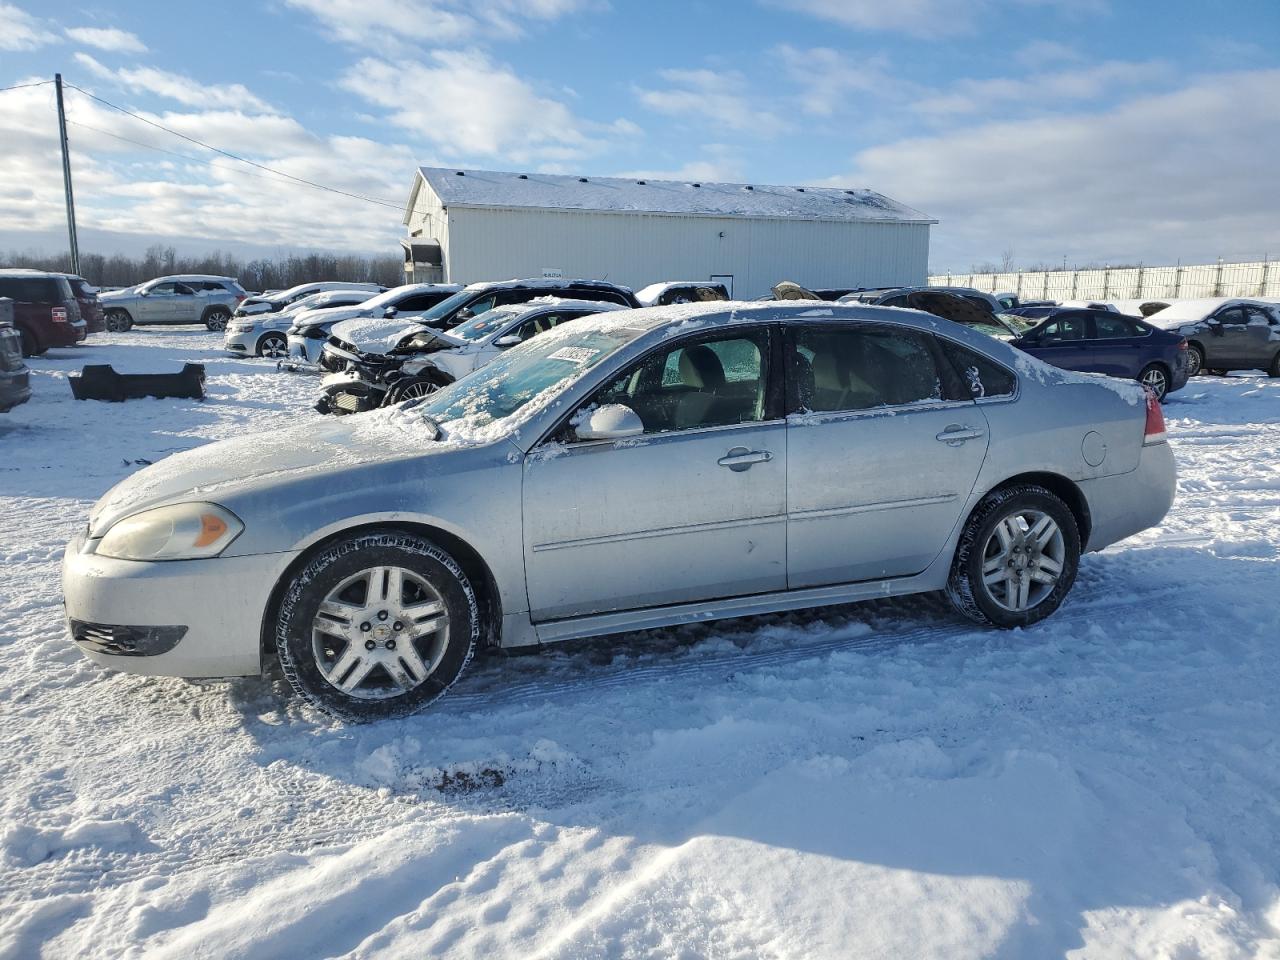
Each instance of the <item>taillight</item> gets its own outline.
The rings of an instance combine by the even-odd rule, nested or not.
[[[51,318],[54,323],[68,323],[68,310],[64,307],[53,307],[51,311]]]
[[[239,303],[246,299],[247,294],[239,294],[235,296],[236,302]]]
[[[1166,428],[1161,405],[1154,392],[1147,388],[1146,393],[1146,418],[1144,432],[1144,445],[1151,445],[1166,442]]]

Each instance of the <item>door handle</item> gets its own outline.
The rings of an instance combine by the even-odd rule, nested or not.
[[[751,450],[745,447],[734,447],[727,454],[717,460],[718,465],[726,467],[736,472],[745,471],[755,464],[769,461],[773,458],[771,452]]]
[[[952,424],[935,436],[937,440],[956,447],[968,440],[980,438],[985,435],[985,431],[965,426]]]

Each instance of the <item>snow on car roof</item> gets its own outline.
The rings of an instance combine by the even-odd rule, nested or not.
[[[1221,297],[1180,300],[1146,318],[1146,322],[1159,327],[1175,326],[1202,320],[1211,313],[1223,306],[1229,304],[1253,302],[1239,298],[1226,298]]]
[[[630,309],[625,305],[612,302],[545,296],[517,304],[503,305],[494,309],[509,313],[514,316],[538,311],[550,308],[563,309],[589,309],[595,312],[603,312]]]
[[[499,281],[479,281],[468,284],[464,289],[470,291],[485,289],[504,289],[517,287],[554,289],[577,285],[588,285],[597,287],[624,290],[630,290],[627,287],[607,281],[587,279],[533,278]]]
[[[533,173],[527,174],[452,168],[420,167],[419,172],[444,205],[590,210],[596,211],[843,221],[882,221],[934,223],[927,215],[869,189],[687,181],[615,177],[587,177]]]

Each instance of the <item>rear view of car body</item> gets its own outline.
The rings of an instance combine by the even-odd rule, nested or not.
[[[28,369],[23,361],[21,336],[12,324],[13,302],[6,298],[0,298],[0,412],[5,412],[27,401],[31,395]]]
[[[80,308],[82,318],[86,321],[86,334],[102,333],[106,331],[105,314],[99,298],[99,290],[82,277],[72,274],[65,274]]]
[[[65,276],[42,271],[24,270],[1,270],[0,275],[0,296],[13,300],[13,323],[22,338],[24,356],[37,355],[53,347],[72,346],[86,338],[88,331],[72,288]]]

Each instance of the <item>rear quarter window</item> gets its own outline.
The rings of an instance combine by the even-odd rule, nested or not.
[[[985,399],[1010,396],[1016,391],[1016,378],[1012,372],[975,351],[943,338],[937,338],[943,351],[974,399]]]
[[[58,278],[10,278],[0,278],[0,296],[9,297],[16,302],[51,303],[72,298],[70,286],[64,278],[59,284]]]

